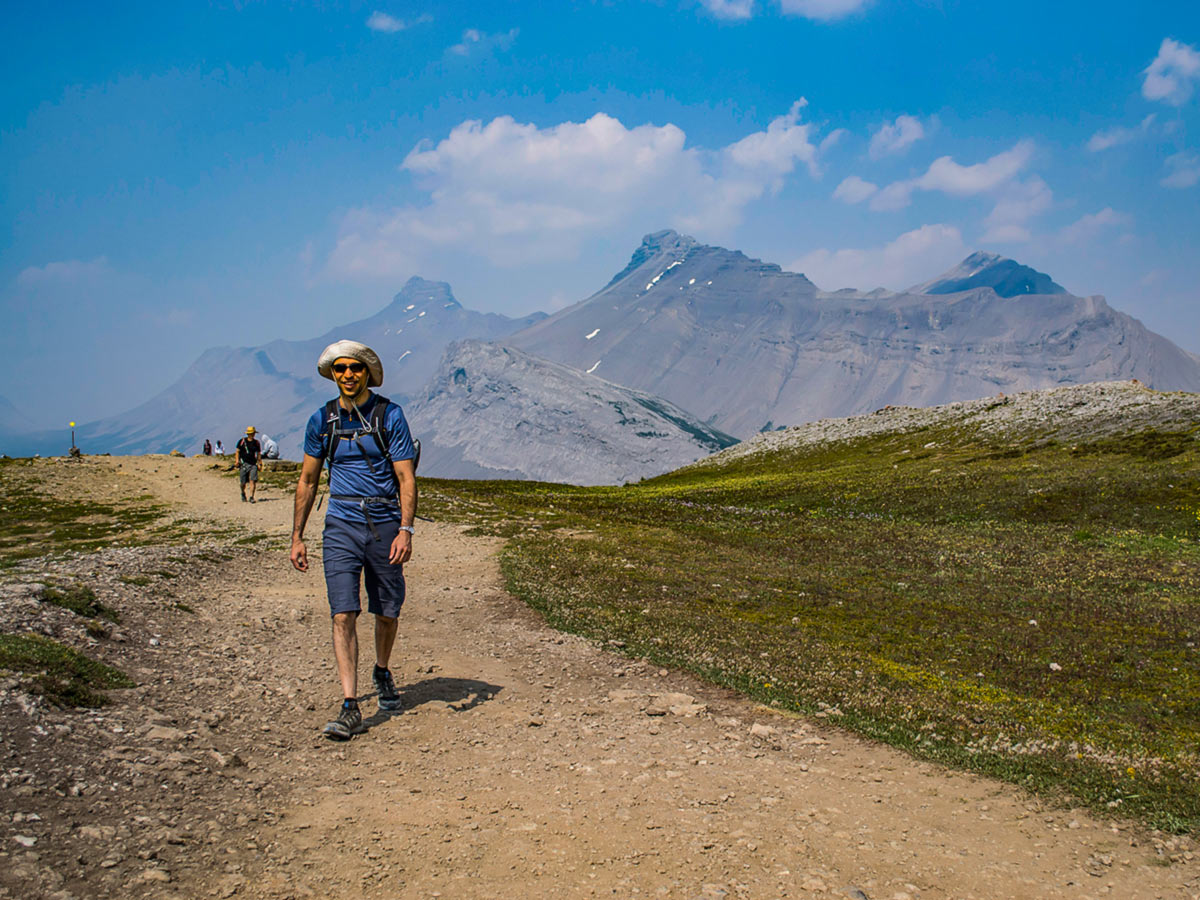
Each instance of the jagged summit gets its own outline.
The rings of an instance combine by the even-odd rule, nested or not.
[[[391,305],[422,305],[427,304],[449,309],[458,309],[462,306],[453,295],[450,285],[445,282],[427,280],[419,276],[412,276],[394,297]]]
[[[673,230],[667,229],[645,235],[626,267],[614,275],[605,288],[611,287],[654,258],[668,252],[682,259],[693,248],[698,246],[698,242],[690,236],[680,234]]]
[[[957,266],[932,280],[910,288],[907,293],[924,294],[947,294],[963,292],[982,287],[991,287],[1000,297],[1011,297],[1023,295],[1045,295],[1068,294],[1067,290],[1055,282],[1047,275],[1011,259],[992,253],[978,251],[971,254]]]

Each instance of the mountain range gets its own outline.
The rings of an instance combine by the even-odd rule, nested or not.
[[[541,312],[521,319],[466,309],[455,299],[448,284],[413,277],[381,312],[305,341],[276,341],[253,348],[217,348],[205,352],[172,386],[131,411],[79,428],[79,442],[92,449],[124,454],[181,449],[196,452],[206,437],[222,437],[227,446],[251,424],[277,441],[284,455],[298,456],[304,425],[311,412],[337,392],[330,382],[316,374],[316,361],[321,350],[335,340],[349,336],[374,348],[384,362],[385,382],[379,391],[404,406],[420,394],[431,377],[448,343],[471,338],[490,340],[500,339],[545,317]]]
[[[405,406],[418,436],[427,442],[421,472],[456,477],[518,477],[590,483],[646,477],[706,454],[731,439],[829,417],[852,415],[890,406],[924,406],[1070,384],[1133,379],[1153,388],[1200,391],[1200,360],[1096,296],[1076,297],[1044,273],[992,253],[973,253],[951,271],[903,291],[820,290],[805,275],[670,231],[647,234],[624,267],[596,294],[554,314],[514,318],[464,309],[446,284],[413,277],[381,312],[306,341],[275,341],[258,347],[209,349],[175,383],[134,410],[80,427],[79,440],[86,452],[196,451],[206,436],[231,442],[249,423],[275,438],[286,456],[298,456],[304,420],[334,389],[314,372],[317,355],[330,341],[348,336],[374,346],[384,362],[386,380],[381,392]],[[45,436],[20,436],[0,421],[0,451],[27,450]]]
[[[513,346],[635,389],[656,393],[724,431],[745,439],[756,432],[833,416],[847,416],[891,405],[926,406],[996,394],[1071,384],[1136,378],[1155,387],[1200,391],[1200,360],[1107,304],[1102,297],[1076,298],[1043,274],[1002,257],[978,252],[941,277],[903,292],[822,291],[805,276],[668,230],[646,236],[627,267],[598,293],[507,338]]]

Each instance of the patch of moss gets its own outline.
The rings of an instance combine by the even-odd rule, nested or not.
[[[107,697],[101,692],[107,689],[133,687],[135,682],[119,670],[90,658],[60,643],[39,635],[26,634],[20,635],[0,634],[0,668],[31,676],[29,687],[52,702],[65,706],[80,707],[96,707],[107,703]]]
[[[100,602],[96,597],[94,590],[85,585],[72,584],[63,586],[51,585],[43,589],[39,596],[42,601],[65,608],[79,615],[91,618],[103,618],[113,622],[119,622],[119,616],[116,611]]]

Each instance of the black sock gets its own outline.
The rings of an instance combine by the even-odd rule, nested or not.
[[[384,673],[389,671],[389,669],[385,667],[382,667],[375,663],[374,669],[375,673]]]
[[[359,704],[356,698],[345,698],[343,704],[343,708],[352,709],[357,709]]]

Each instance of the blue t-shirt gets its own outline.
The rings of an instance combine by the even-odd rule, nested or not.
[[[388,497],[396,495],[395,481],[388,471],[390,464],[382,454],[373,436],[365,434],[356,441],[343,433],[336,446],[329,492],[333,494],[374,497]],[[389,401],[383,419],[392,460],[396,461],[415,458],[415,451],[407,423],[400,406]],[[321,436],[325,428],[325,409],[323,405],[309,418],[305,431],[304,454],[324,460],[328,439]],[[357,502],[334,500],[331,495],[327,515],[365,524],[366,518]],[[372,505],[370,511],[373,520],[400,520],[399,506]],[[364,427],[357,415],[344,409],[338,404],[342,430],[354,427],[361,431]],[[378,395],[372,393],[359,408],[364,421],[369,424]]]

